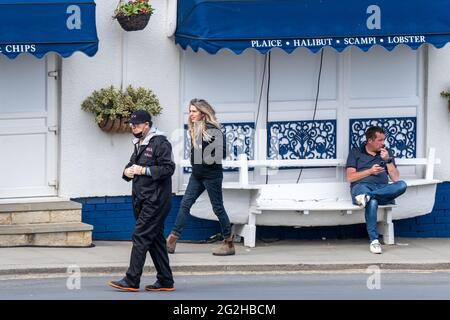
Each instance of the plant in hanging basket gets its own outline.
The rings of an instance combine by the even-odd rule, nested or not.
[[[123,91],[112,86],[98,90],[94,90],[83,102],[81,106],[82,110],[95,113],[95,121],[103,131],[110,132],[122,133],[131,131],[127,122],[132,112],[136,110],[145,110],[154,116],[161,114],[162,108],[156,95],[151,90],[141,87],[135,88],[130,85]]]
[[[443,91],[439,94],[441,94],[441,96],[448,99],[448,106],[450,110],[450,91]]]
[[[127,2],[120,0],[113,17],[115,19],[117,19],[122,28],[126,31],[136,31],[144,29],[148,23],[151,15],[152,15],[154,10],[150,4],[148,0],[130,0]]]

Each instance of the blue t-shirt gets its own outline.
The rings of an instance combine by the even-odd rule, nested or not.
[[[366,144],[364,144],[358,148],[353,148],[350,152],[347,159],[346,168],[355,168],[357,172],[363,171],[369,169],[376,164],[383,166],[385,169],[385,171],[377,175],[371,175],[351,183],[351,187],[359,183],[385,184],[389,182],[388,172],[386,166],[381,163],[385,162],[381,159],[380,153],[378,153],[374,156],[370,155],[365,148]],[[390,153],[390,159],[391,157],[395,166],[395,160]]]

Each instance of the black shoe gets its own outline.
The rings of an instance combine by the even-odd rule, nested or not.
[[[175,289],[173,285],[174,284],[168,285],[163,285],[158,281],[155,282],[155,283],[151,285],[147,285],[145,288],[146,291],[174,291]]]
[[[139,287],[131,286],[126,279],[127,278],[124,278],[118,281],[111,281],[108,283],[111,287],[124,291],[131,292],[135,292],[139,291]]]

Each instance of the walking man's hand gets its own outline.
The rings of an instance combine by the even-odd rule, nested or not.
[[[145,174],[144,169],[142,166],[137,165],[133,165],[129,168],[131,168],[134,175],[143,175]]]
[[[124,171],[124,175],[129,178],[131,179],[134,178],[134,169],[133,171],[132,167],[128,167],[130,168],[126,168]]]

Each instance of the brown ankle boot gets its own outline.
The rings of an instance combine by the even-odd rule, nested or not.
[[[167,252],[171,254],[175,253],[176,243],[179,238],[179,236],[177,236],[171,233],[168,237],[166,242]]]
[[[234,255],[235,253],[235,249],[233,239],[235,237],[231,236],[224,240],[221,246],[217,248],[213,251],[213,255],[220,256]]]

